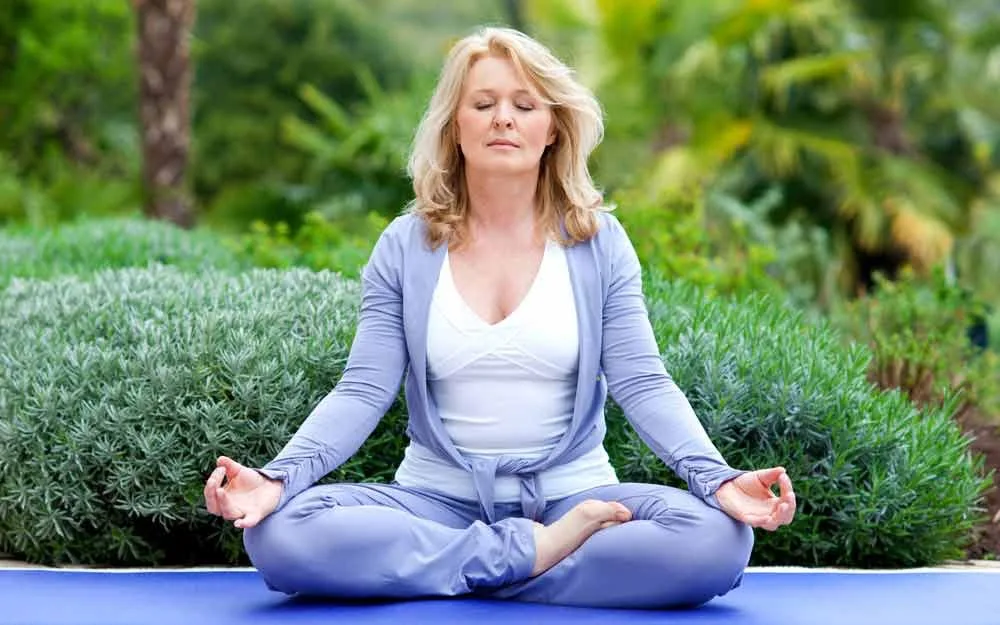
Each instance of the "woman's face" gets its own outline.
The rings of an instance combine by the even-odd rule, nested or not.
[[[456,115],[459,143],[469,171],[499,174],[505,173],[514,174],[537,170],[543,152],[555,139],[554,118],[550,107],[542,101],[537,91],[529,84],[521,80],[511,62],[506,59],[489,56],[478,59],[471,67],[464,85]]]

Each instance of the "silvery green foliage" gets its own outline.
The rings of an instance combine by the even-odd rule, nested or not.
[[[951,417],[957,402],[949,401],[943,408],[917,409],[900,392],[880,393],[865,379],[871,354],[864,346],[846,347],[829,327],[806,324],[799,313],[758,296],[734,300],[707,297],[696,289],[652,280],[650,310],[667,369],[684,391],[714,442],[732,466],[749,470],[784,465],[795,482],[799,506],[796,522],[776,533],[758,532],[754,560],[758,564],[793,564],[827,566],[920,566],[959,556],[980,516],[980,496],[990,482],[982,478],[983,460],[970,458],[967,440]],[[608,446],[622,479],[678,483],[624,423],[617,406],[611,410]]]
[[[87,279],[67,277],[46,281],[15,281],[0,299],[0,489],[0,550],[41,562],[138,563],[237,560],[239,535],[203,512],[201,488],[217,456],[224,453],[253,466],[263,464],[275,454],[341,374],[353,334],[359,293],[357,284],[327,272],[254,270],[240,275],[186,273],[170,266],[97,272]],[[348,480],[378,467],[364,466],[361,457],[394,454],[401,427],[390,419],[373,437],[368,451],[337,473]]]
[[[131,563],[245,563],[238,532],[203,511],[201,487],[218,454],[225,453],[254,466],[270,460],[341,374],[357,319],[358,286],[335,275],[298,270],[195,274],[159,266],[99,272],[90,277],[14,282],[0,298],[0,494],[0,549],[40,562]],[[948,407],[918,411],[899,393],[878,393],[864,378],[870,355],[864,347],[846,348],[828,328],[806,325],[796,313],[760,298],[724,301],[684,286],[656,283],[649,290],[650,311],[667,366],[730,464],[741,468],[787,467],[796,484],[800,509],[796,523],[775,533],[757,532],[756,564],[884,566],[929,564],[958,554],[977,518],[975,505],[987,481],[977,476],[983,465],[967,456],[967,443],[949,417]],[[363,448],[328,480],[388,481],[401,456],[406,420],[399,400]],[[677,482],[625,424],[617,407],[610,402],[608,448],[623,480]]]
[[[143,267],[153,264],[164,264],[193,270],[211,268],[239,270],[249,266],[236,253],[228,249],[219,235],[205,231],[188,231],[166,222],[135,217],[107,217],[60,225],[52,229],[14,233],[0,232],[0,290],[16,277],[39,278],[68,274],[85,275],[101,269],[131,267]]]

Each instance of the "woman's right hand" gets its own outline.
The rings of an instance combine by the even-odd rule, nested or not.
[[[227,457],[221,456],[217,461],[217,466],[206,482],[204,493],[207,510],[212,514],[234,521],[234,525],[239,528],[253,527],[275,510],[280,499],[282,488],[281,481],[269,479],[253,469],[246,467]],[[221,484],[225,477],[226,485]]]

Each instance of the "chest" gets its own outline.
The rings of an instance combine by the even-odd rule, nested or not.
[[[472,307],[458,289],[448,262],[443,264],[431,300],[427,340],[427,359],[430,377],[434,379],[459,378],[502,380],[519,383],[536,381],[540,378],[565,381],[576,371],[579,359],[579,330],[575,298],[564,251],[557,246],[547,250],[527,291],[510,314],[492,324]]]
[[[544,269],[546,259],[555,252],[552,248],[555,244],[550,242],[545,244],[511,249],[495,248],[481,248],[449,254],[446,260],[455,289],[466,305],[483,321],[491,325],[499,323],[514,313],[528,295]]]

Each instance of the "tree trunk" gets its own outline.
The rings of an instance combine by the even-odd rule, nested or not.
[[[189,110],[191,74],[189,38],[195,15],[195,0],[133,0],[136,11],[138,33],[139,95],[143,165],[144,211],[148,217],[168,220],[185,228],[193,226],[194,216],[185,182],[190,146],[190,121]]]

